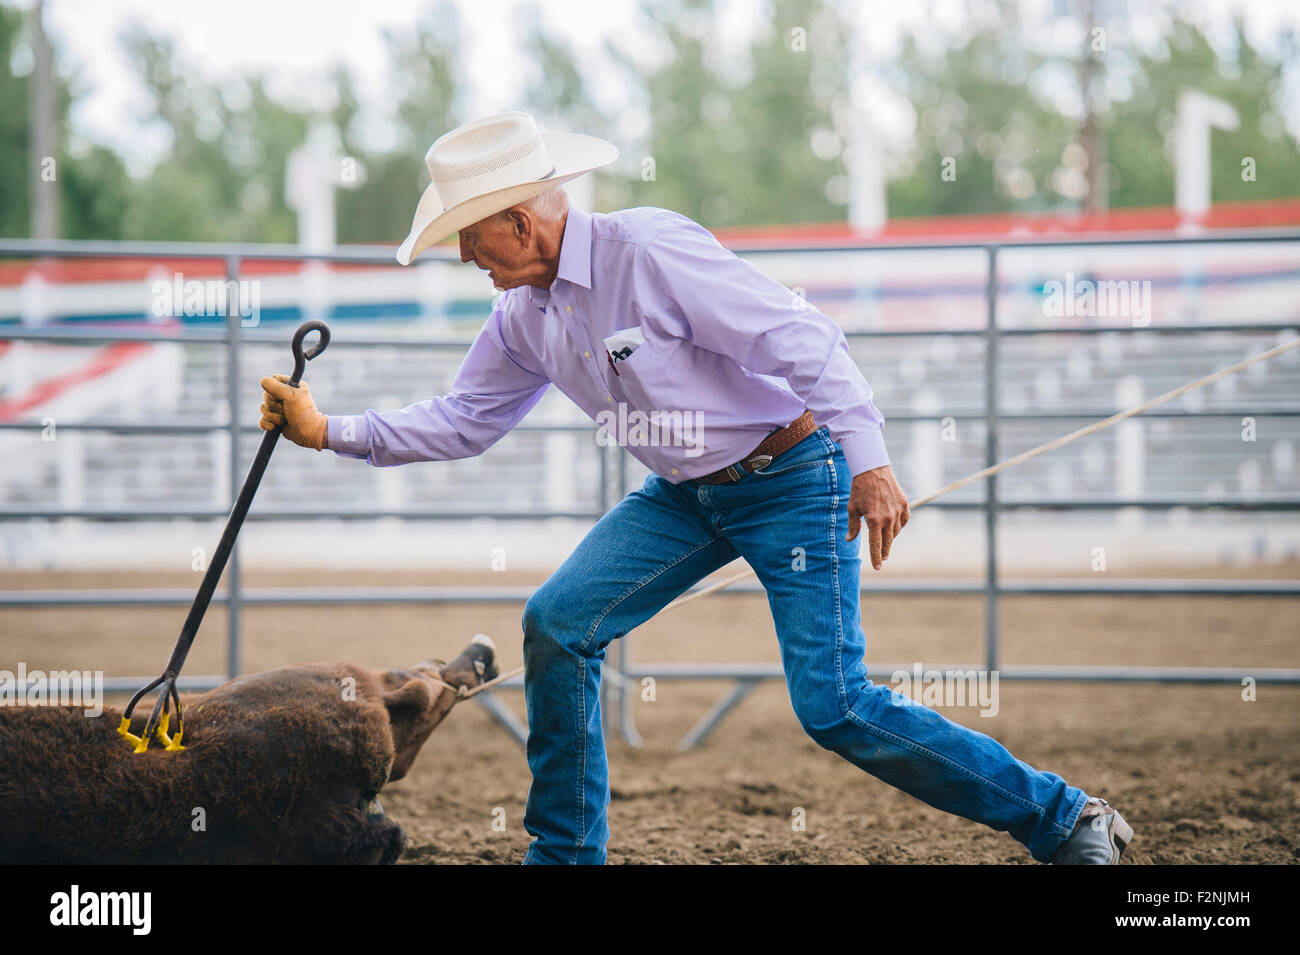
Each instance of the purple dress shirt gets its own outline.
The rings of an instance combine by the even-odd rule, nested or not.
[[[597,423],[600,443],[619,443],[648,468],[673,483],[708,474],[746,457],[770,431],[792,423],[807,408],[841,446],[852,475],[890,464],[882,434],[883,417],[872,404],[872,389],[851,358],[842,331],[833,320],[723,247],[706,229],[682,215],[661,208],[637,208],[595,215],[570,206],[555,280],[549,288],[521,287],[505,292],[468,350],[448,393],[392,411],[328,417],[328,447],[376,466],[471,457],[484,452],[522,420],[552,382]]]

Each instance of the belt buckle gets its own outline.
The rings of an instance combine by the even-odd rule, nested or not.
[[[773,459],[773,454],[754,454],[726,468],[725,472],[733,484],[746,474],[758,472],[767,467]]]

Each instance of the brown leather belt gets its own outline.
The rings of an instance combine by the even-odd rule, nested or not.
[[[737,463],[696,479],[700,483],[712,485],[734,483],[747,473],[767,467],[774,459],[800,442],[817,428],[810,410],[788,426],[780,429],[767,436],[749,455]]]

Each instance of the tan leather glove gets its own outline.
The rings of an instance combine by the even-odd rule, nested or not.
[[[264,391],[259,426],[265,432],[284,425],[283,435],[298,445],[320,451],[325,447],[328,418],[317,410],[307,384],[301,382],[296,389],[288,384],[289,376],[281,374],[270,377],[264,377],[260,383]]]

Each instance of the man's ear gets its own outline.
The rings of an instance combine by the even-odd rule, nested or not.
[[[526,210],[512,209],[508,213],[510,220],[513,235],[522,243],[526,243],[533,230],[533,223],[529,214]]]

